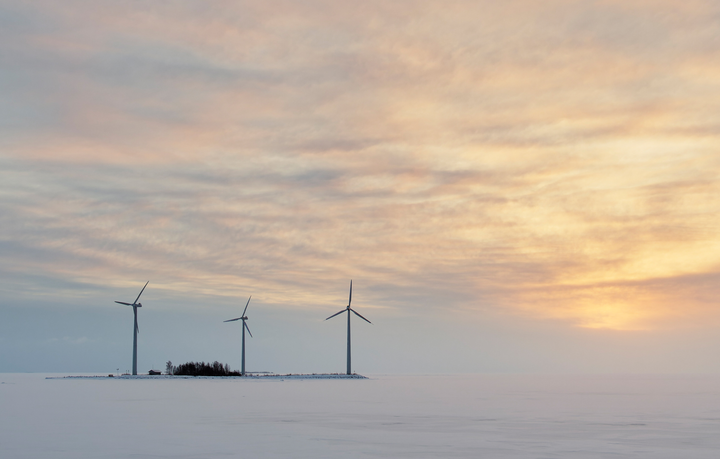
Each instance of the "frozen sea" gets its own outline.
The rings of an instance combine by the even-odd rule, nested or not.
[[[720,376],[657,376],[371,375],[366,380],[158,379],[46,379],[47,374],[0,374],[0,457],[5,458],[322,458],[576,458],[720,458]]]

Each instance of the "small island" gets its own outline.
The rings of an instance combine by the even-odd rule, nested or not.
[[[199,362],[188,362],[174,367],[171,362],[167,362],[165,375],[152,369],[147,375],[137,375],[123,374],[116,376],[112,374],[105,376],[77,376],[49,377],[45,379],[88,379],[106,378],[121,379],[189,379],[196,378],[200,379],[219,378],[280,379],[369,379],[359,374],[331,373],[293,374],[256,373],[246,372],[244,376],[240,372],[231,370],[227,364],[221,364],[218,360],[211,363]]]

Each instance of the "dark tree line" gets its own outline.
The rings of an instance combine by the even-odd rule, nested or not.
[[[211,363],[199,362],[189,362],[177,366],[173,366],[172,374],[175,375],[200,376],[241,376],[241,373],[237,371],[231,371],[227,364],[223,365],[217,361]]]

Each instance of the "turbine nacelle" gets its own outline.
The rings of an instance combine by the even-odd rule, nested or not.
[[[129,303],[117,301],[114,302],[116,303],[129,306],[136,307],[142,307],[142,304],[140,303]]]
[[[134,302],[132,303],[123,302],[119,301],[115,301],[115,303],[136,307],[142,307],[142,304],[138,302],[140,297],[144,291],[149,282],[149,280],[142,289],[141,291]]]
[[[251,295],[247,302],[244,310],[241,316],[237,318],[226,320],[222,322],[232,322],[240,320],[244,321],[243,322],[243,328],[247,330],[252,338],[252,334],[251,334],[246,322],[249,318],[245,315],[247,311],[247,310],[251,297]]]

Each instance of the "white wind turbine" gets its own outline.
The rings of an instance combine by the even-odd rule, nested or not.
[[[137,335],[139,331],[138,323],[137,318],[137,308],[142,307],[142,303],[137,303],[146,286],[149,284],[149,280],[142,289],[135,301],[132,304],[130,303],[115,301],[116,303],[131,306],[133,307],[134,319],[133,349],[133,355],[132,374],[137,376]]]
[[[252,337],[252,335],[246,322],[248,318],[245,314],[247,310],[251,296],[250,296],[246,304],[245,308],[241,317],[223,321],[224,322],[231,322],[235,321],[242,320],[243,324],[242,335],[242,348],[241,371],[241,375],[245,377],[245,330],[247,329],[248,334]]]
[[[367,322],[373,324],[361,315],[351,308],[352,292],[352,281],[351,279],[350,286],[349,302],[346,308],[327,318],[324,320],[327,320],[340,314],[347,312],[348,315],[347,320],[347,365],[346,374],[349,375],[351,374],[351,329],[350,320],[351,316],[350,311],[356,315]]]

